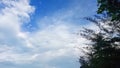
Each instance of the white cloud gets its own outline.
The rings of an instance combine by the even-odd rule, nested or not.
[[[16,1],[12,0],[1,0],[0,3],[4,4],[5,6],[2,10],[1,8],[0,16],[1,20],[0,21],[0,45],[2,48],[1,47],[2,52],[0,54],[1,56],[0,61],[10,61],[14,60],[18,58],[19,60],[19,57],[18,56],[22,54],[17,54],[17,52],[20,53],[18,52],[22,52],[22,48],[24,47],[28,47],[25,45],[28,45],[26,41],[26,34],[21,31],[21,24],[26,21],[26,19],[29,20],[29,14],[33,12],[34,11],[34,7],[33,7],[29,5],[29,1],[27,0],[17,0],[19,1],[15,0]],[[8,49],[8,50],[6,49],[7,47]],[[23,19],[24,17],[25,19]]]
[[[34,34],[32,34],[30,40],[31,42],[39,47],[41,46],[45,48],[59,48],[64,46],[68,46],[69,43],[73,43],[72,42],[74,38],[74,36],[70,31],[71,28],[70,28],[65,25],[58,24],[56,25],[51,25],[44,29],[39,31]],[[39,43],[41,44],[38,44]]]
[[[20,16],[26,18],[26,17],[29,18],[29,13],[33,12],[34,10],[34,8],[33,7],[29,5],[29,0],[2,0],[1,3],[3,3],[6,7],[1,11],[6,14],[6,13],[15,15],[19,17]]]

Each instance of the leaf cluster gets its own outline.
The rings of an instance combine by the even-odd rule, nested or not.
[[[97,13],[100,14],[104,12],[105,12],[112,18],[111,21],[117,20],[115,21],[120,21],[120,0],[97,0],[98,4],[98,9]]]
[[[82,36],[87,39],[91,41],[91,43],[86,49],[90,51],[91,52],[86,52],[86,55],[84,56],[80,56],[80,60],[79,58],[81,65],[81,67],[79,68],[119,68],[120,66],[120,25],[119,21],[112,21],[106,16],[94,16],[94,18],[88,17],[85,18],[85,19],[90,21],[94,23],[95,25],[99,27],[99,32],[97,32],[91,29],[84,28],[84,29],[81,33]]]

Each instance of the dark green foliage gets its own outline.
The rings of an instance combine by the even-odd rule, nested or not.
[[[106,12],[111,18],[112,16],[112,21],[116,20],[119,21],[120,21],[120,0],[97,0],[98,2],[98,8],[99,6],[97,13],[100,14],[104,12]]]
[[[79,68],[120,68],[120,25],[119,21],[113,21],[111,22],[109,18],[106,16],[101,17],[99,16],[95,16],[95,18],[90,18],[88,17],[84,19],[86,19],[93,22],[94,23],[98,26],[100,31],[98,32],[93,31],[95,30],[89,29],[84,28],[84,29],[81,33],[82,36],[87,39],[91,41],[91,42],[87,48],[85,49],[89,50],[89,52],[85,52],[85,56],[81,56],[80,59],[81,67]]]

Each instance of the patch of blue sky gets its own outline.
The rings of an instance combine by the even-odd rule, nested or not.
[[[30,28],[37,28],[37,20],[42,18],[46,16],[50,16],[55,13],[55,12],[60,10],[63,9],[67,8],[69,5],[71,1],[72,0],[31,0],[30,4],[35,7],[35,12],[32,14],[31,19],[29,23],[25,23],[23,26],[23,27],[30,26]],[[29,31],[32,31],[33,29],[32,30],[28,28]],[[48,24],[47,22],[46,24]]]
[[[52,22],[51,20],[53,19],[51,19],[55,14],[59,16],[59,14],[64,15],[68,15],[69,11],[70,11],[74,14],[72,15],[71,13],[71,16],[69,16],[64,19],[65,23],[74,25],[84,25],[88,23],[88,21],[85,21],[83,18],[83,17],[92,16],[96,14],[97,7],[96,0],[91,0],[93,1],[88,0],[84,1],[86,0],[31,0],[30,4],[35,7],[35,12],[31,15],[31,19],[29,23],[25,23],[23,26],[24,28],[25,29],[29,31],[33,31],[38,29],[39,28],[37,27],[42,28],[44,24],[44,27],[48,27],[47,26],[55,23],[57,22]],[[39,22],[40,23],[41,23],[41,26],[36,26],[38,25],[38,20],[39,21],[44,18],[47,17],[48,21],[48,22]]]
[[[4,7],[5,9],[5,5],[4,4],[0,2],[0,12]]]
[[[66,7],[70,4],[71,0],[31,0],[31,5],[35,6],[36,9],[35,14],[36,17],[42,17],[53,13],[58,10],[64,8],[68,8]]]

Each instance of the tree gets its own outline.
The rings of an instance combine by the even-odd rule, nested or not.
[[[120,21],[120,0],[97,0],[98,4],[98,8],[99,6],[97,13],[100,14],[104,12],[105,12],[112,18],[112,22],[113,20]]]
[[[85,48],[88,50],[89,50],[89,52],[85,52],[85,56],[80,56],[81,58],[79,59],[81,64],[81,67],[79,68],[119,68],[120,66],[120,25],[119,21],[112,21],[106,16],[101,17],[99,16],[95,16],[95,18],[86,17],[85,19],[86,19],[92,22],[98,26],[99,28],[99,32],[97,32],[91,29],[84,28],[84,29],[81,33],[82,36],[87,39],[91,41],[91,44],[90,42],[88,47]]]

